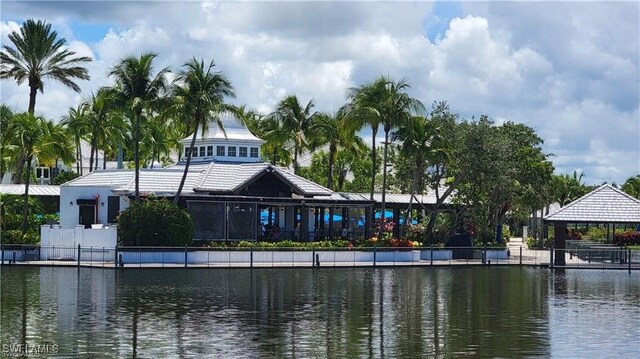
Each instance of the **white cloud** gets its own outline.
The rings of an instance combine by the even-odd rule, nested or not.
[[[69,48],[97,59],[88,66],[93,80],[81,82],[83,93],[79,95],[59,84],[47,82],[44,94],[38,94],[37,110],[51,117],[59,117],[84,96],[109,83],[108,70],[122,57],[147,51],[158,52],[157,69],[169,65],[175,70],[191,57],[215,59],[217,69],[227,74],[236,88],[237,102],[267,113],[284,94],[295,93],[303,101],[315,99],[318,110],[334,111],[344,103],[346,89],[381,75],[408,79],[412,86],[411,93],[428,105],[435,100],[448,100],[452,108],[465,118],[487,113],[501,122],[511,120],[532,126],[546,140],[545,149],[555,154],[554,163],[560,172],[569,172],[582,167],[589,181],[614,180],[618,182],[640,172],[640,117],[639,113],[640,81],[640,17],[637,3],[558,3],[502,2],[464,3],[460,13],[449,19],[449,26],[433,41],[428,40],[424,28],[443,21],[443,14],[435,14],[432,3],[310,2],[206,2],[15,2],[3,3],[2,41],[20,25],[12,21],[29,17],[46,18],[69,40]],[[93,44],[79,41],[72,25],[77,21],[108,25],[110,29]],[[3,101],[19,108],[26,108],[28,89],[3,80],[1,87]]]

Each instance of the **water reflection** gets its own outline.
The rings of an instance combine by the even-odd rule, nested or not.
[[[154,269],[106,270],[100,269],[2,267],[1,344],[57,344],[65,356],[86,357],[106,353],[120,357],[195,357],[210,356],[241,357],[458,357],[463,356],[496,357],[544,357],[576,354],[573,340],[591,340],[595,336],[602,340],[632,343],[639,333],[619,328],[638,328],[640,311],[637,307],[640,289],[638,276],[620,272],[572,271],[562,273],[530,268],[416,268],[380,269],[217,269]],[[593,333],[593,327],[575,316],[593,318],[595,314],[616,320],[598,320],[599,335]],[[625,357],[636,357],[640,350],[627,344],[615,352]],[[597,355],[599,349],[589,347],[588,357]],[[608,333],[614,333],[616,338],[607,338]]]

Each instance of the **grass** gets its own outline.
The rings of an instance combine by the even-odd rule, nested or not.
[[[640,245],[631,245],[633,246],[628,246],[629,249],[634,250],[640,250]]]

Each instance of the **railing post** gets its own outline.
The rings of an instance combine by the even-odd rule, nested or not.
[[[316,259],[315,252],[315,247],[312,251],[312,268],[315,268],[315,257]]]
[[[486,256],[487,252],[486,245],[483,247],[482,258],[482,264],[486,264],[487,257]]]
[[[253,269],[253,248],[250,248],[250,268]]]
[[[519,249],[519,265],[522,265],[522,246],[520,246]]]
[[[118,266],[118,246],[116,243],[116,246],[114,248],[115,253],[114,258],[114,268]]]
[[[188,261],[188,249],[187,245],[185,245],[184,252],[184,267],[187,268],[188,264],[187,265]]]
[[[434,252],[433,254],[434,247],[433,249],[433,244],[431,244],[430,249],[430,265],[433,266],[433,258]]]
[[[627,257],[628,269],[628,273],[631,274],[631,250],[629,247],[627,250]]]
[[[376,267],[376,259],[377,251],[377,247],[374,247],[373,258],[373,267]]]
[[[80,267],[80,263],[81,251],[81,246],[79,243],[78,245],[77,253],[78,257],[77,262],[77,266]]]
[[[550,257],[549,267],[552,268],[554,267],[554,250],[553,252],[554,247],[552,245],[549,249],[550,253],[549,259]]]

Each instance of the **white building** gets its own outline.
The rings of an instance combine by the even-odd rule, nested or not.
[[[255,240],[262,235],[259,223],[283,229],[282,236],[309,239],[320,228],[330,227],[331,233],[340,231],[342,226],[357,227],[357,221],[344,221],[333,228],[334,222],[327,224],[320,214],[320,209],[333,213],[338,204],[343,211],[357,204],[364,208],[370,201],[344,198],[326,188],[294,174],[285,169],[262,162],[260,155],[260,146],[264,142],[236,123],[233,117],[226,115],[223,120],[225,131],[220,130],[214,123],[204,134],[198,133],[189,170],[179,203],[192,214],[196,227],[195,240]],[[81,245],[113,247],[117,242],[116,223],[118,214],[128,207],[135,194],[135,172],[131,170],[105,170],[92,172],[60,186],[60,228],[42,227],[42,245]],[[183,176],[186,156],[179,163],[165,168],[141,169],[139,173],[140,196],[174,197]],[[191,136],[182,140],[185,154],[189,153]]]

